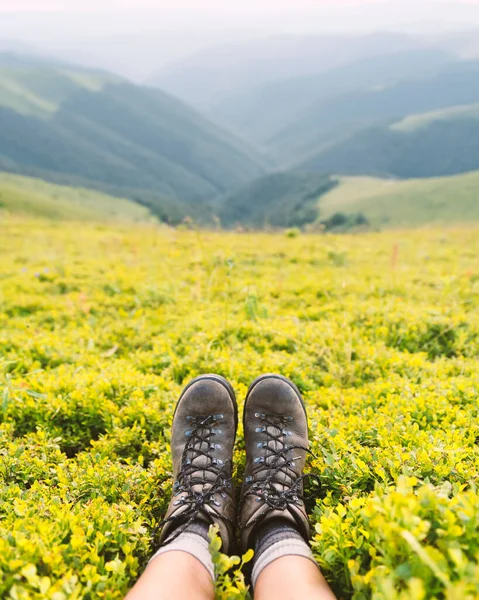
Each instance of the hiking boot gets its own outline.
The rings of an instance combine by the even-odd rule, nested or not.
[[[246,398],[243,418],[246,453],[246,462],[245,477],[241,495],[239,525],[243,550],[253,547],[255,534],[259,526],[279,517],[292,525],[307,542],[309,538],[309,525],[303,498],[303,471],[308,451],[308,427],[305,407],[299,391],[291,381],[279,375],[267,374],[256,379],[250,387]]]
[[[234,392],[230,384],[223,378],[217,375],[203,375],[191,381],[184,390],[177,404],[173,420],[171,443],[174,476],[173,495],[164,521],[160,540],[163,545],[174,540],[194,522],[218,525],[224,552],[229,552],[234,538],[235,512],[234,491],[232,481],[232,455],[237,426],[237,406]]]

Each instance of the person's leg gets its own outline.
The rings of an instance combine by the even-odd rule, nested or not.
[[[208,530],[211,524],[217,525],[222,542],[222,549],[226,554],[232,546],[235,515],[234,492],[232,482],[232,456],[237,424],[237,406],[233,390],[227,380],[215,375],[205,375],[194,380],[187,385],[178,402],[174,415],[171,438],[174,479],[173,494],[163,523],[159,549],[135,586],[127,596],[128,600],[175,600],[179,599],[206,600],[214,598],[214,570],[209,548]]]
[[[255,600],[337,600],[332,592],[317,566],[311,560],[298,556],[292,556],[288,555],[278,559],[268,565],[258,576],[255,586]]]
[[[214,600],[214,585],[210,573],[201,562],[188,553],[180,551],[171,551],[160,556],[151,561],[147,568],[137,583],[124,600]]]
[[[306,409],[299,391],[293,383],[282,376],[269,374],[259,378],[250,386],[245,403],[244,416],[244,426],[246,453],[245,479],[242,491],[239,525],[243,549],[254,548],[254,554],[252,574],[251,578],[256,600],[286,600],[292,598],[327,600],[335,599],[315,562],[308,543],[309,537],[309,525],[303,497],[304,470],[309,441]]]

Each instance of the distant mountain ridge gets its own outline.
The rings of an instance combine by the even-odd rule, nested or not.
[[[463,119],[430,123],[418,132],[401,135],[389,126],[419,114],[458,109],[479,103],[479,60],[479,34],[471,31],[460,34],[443,34],[420,38],[411,35],[377,34],[367,36],[305,37],[300,40],[265,40],[240,47],[210,49],[178,62],[160,73],[157,82],[203,108],[211,118],[244,139],[266,156],[268,166],[275,171],[360,173],[402,177],[443,175],[479,168],[479,159]],[[429,143],[446,143],[444,148],[428,148]],[[415,162],[408,164],[409,143]],[[452,158],[448,155],[448,144],[455,154]],[[475,118],[469,125],[475,131]],[[423,156],[414,149],[422,148]]]
[[[425,48],[382,54],[351,62],[350,64],[318,74],[282,80],[256,87],[240,95],[232,95],[217,104],[209,114],[241,134],[252,143],[258,144],[274,152],[275,138],[290,127],[294,129],[303,117],[305,120],[319,103],[361,91],[365,92],[399,84],[404,79],[428,77],[456,61],[453,54],[441,50]]]
[[[382,54],[409,50],[423,47],[423,43],[412,36],[396,33],[378,33],[358,36],[344,35],[285,36],[208,48],[162,68],[148,79],[147,83],[158,87],[203,110],[212,109],[221,102],[237,94],[244,93],[257,86],[300,76],[315,75],[350,64],[357,61]]]
[[[187,214],[200,217],[205,211],[205,207],[214,197],[264,174],[260,156],[243,142],[206,119],[176,99],[158,90],[133,85],[110,74],[35,60],[30,61],[5,55],[0,58],[0,169],[35,176],[62,183],[80,185],[131,198],[150,207],[163,219],[177,221]]]
[[[297,169],[322,173],[326,172],[347,175],[373,175],[383,177],[396,177],[405,179],[454,175],[479,169],[479,118],[467,117],[433,121],[421,128],[413,130],[397,130],[385,127],[376,127],[359,132],[321,151],[296,167]]]
[[[343,138],[362,129],[379,126],[401,119],[412,114],[479,102],[479,61],[454,63],[432,74],[418,74],[392,84],[370,89],[362,89],[330,97],[315,103],[301,113],[295,122],[291,123],[269,140],[267,145],[278,160],[287,163],[297,160],[298,156],[306,157]]]

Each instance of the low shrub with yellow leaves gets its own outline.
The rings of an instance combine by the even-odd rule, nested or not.
[[[152,536],[170,501],[172,469],[169,442],[174,406],[184,384],[202,372],[217,372],[232,381],[241,405],[249,383],[262,372],[279,372],[292,379],[303,392],[309,415],[312,456],[307,468],[321,477],[321,488],[309,488],[313,552],[339,599],[471,599],[479,597],[478,399],[479,313],[479,229],[374,233],[351,236],[180,231],[146,225],[131,226],[41,222],[10,218],[0,224],[0,598],[19,600],[121,599],[139,576],[155,548]],[[217,575],[217,594],[220,599],[249,597],[242,566],[251,556],[229,558],[222,555],[215,535],[211,547]],[[244,442],[240,424],[237,443],[235,479],[239,486],[244,466]]]
[[[250,600],[249,587],[245,579],[244,568],[253,558],[253,550],[249,550],[241,557],[233,555],[227,556],[221,552],[222,541],[218,533],[219,529],[217,525],[211,527],[209,532],[210,540],[210,551],[214,567],[215,575],[215,595],[217,600],[232,600],[236,599],[245,600]]]

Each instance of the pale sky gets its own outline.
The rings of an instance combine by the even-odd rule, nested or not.
[[[338,34],[361,35],[379,31],[418,34],[429,34],[479,29],[479,0],[0,0],[0,50],[10,43],[26,45],[25,52],[31,48],[74,61],[115,71],[130,77],[144,78],[157,66],[171,62],[203,48],[277,36],[334,35]]]
[[[239,1],[223,0],[90,0],[0,0],[0,11],[7,12],[32,11],[39,12],[47,11],[72,12],[105,12],[129,9],[152,9],[163,11],[186,9],[196,10],[201,9],[206,10],[210,9],[219,10],[223,12],[255,9],[259,10],[278,9],[289,9],[296,11],[328,5],[330,6],[379,3],[400,5],[404,0],[243,0]],[[465,4],[479,5],[479,0],[461,0]],[[444,4],[446,0],[430,0],[431,3]]]
[[[100,2],[93,0],[0,0],[0,11],[46,11],[79,12],[95,11],[102,12],[130,9],[155,9],[159,10],[196,9],[200,8],[220,10],[224,11],[228,8],[235,10],[234,2],[226,0],[104,0]],[[255,0],[242,0],[235,7],[248,8],[290,8],[295,10],[307,8],[313,8],[319,5],[361,4],[384,1],[381,0]]]

